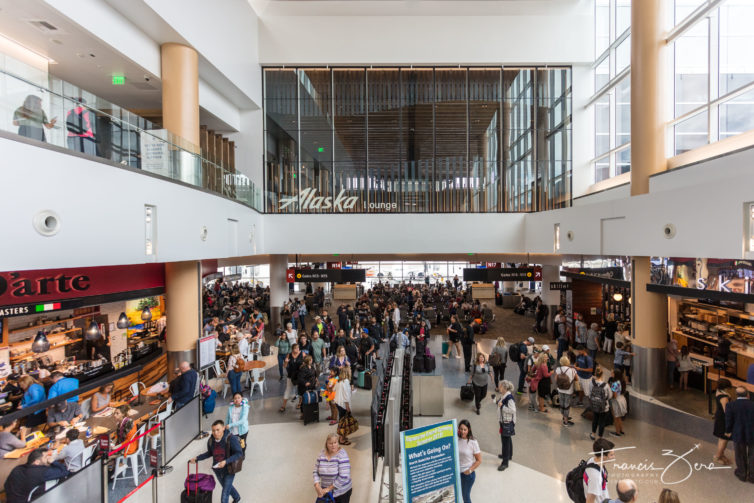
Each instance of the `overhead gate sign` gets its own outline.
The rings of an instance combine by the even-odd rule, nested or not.
[[[517,268],[464,268],[463,273],[463,277],[464,281],[480,281],[484,282],[505,281],[542,281],[542,269],[538,266],[533,267]]]
[[[294,282],[330,282],[337,283],[362,282],[366,281],[366,269],[294,269]]]

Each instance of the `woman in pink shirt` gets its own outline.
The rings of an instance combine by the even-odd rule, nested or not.
[[[531,389],[536,390],[538,397],[538,408],[539,412],[549,412],[549,410],[545,408],[544,401],[545,398],[550,392],[549,380],[552,374],[549,370],[547,364],[548,358],[546,353],[541,353],[537,358],[535,362],[536,373],[530,384]]]

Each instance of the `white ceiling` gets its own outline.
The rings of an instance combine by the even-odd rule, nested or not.
[[[271,16],[479,16],[492,15],[497,16],[552,14],[561,9],[568,9],[578,4],[594,0],[248,0],[260,17]]]
[[[49,66],[49,71],[52,75],[86,90],[105,100],[127,109],[137,111],[161,111],[161,78],[149,72],[71,21],[41,0],[0,0],[0,33],[23,46],[57,62]],[[217,131],[232,131],[231,126],[201,108],[200,122]],[[161,32],[160,38],[167,38],[177,42],[185,42],[173,29],[166,33],[166,24],[156,27],[145,24],[139,27]],[[127,84],[118,86],[112,85],[112,75],[125,75]],[[44,21],[56,29],[41,29],[32,21]],[[143,3],[132,2],[132,8]],[[144,21],[155,18],[144,16]]]

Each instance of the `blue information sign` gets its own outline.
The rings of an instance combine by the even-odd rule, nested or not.
[[[458,457],[457,434],[457,424],[455,419],[431,425],[401,432],[401,444],[403,460],[403,473],[404,503],[461,503],[460,473]]]

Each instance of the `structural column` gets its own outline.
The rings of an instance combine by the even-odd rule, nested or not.
[[[183,149],[176,154],[180,156],[179,168],[181,181],[195,185],[202,185],[201,162],[191,153],[200,153],[200,136],[198,74],[198,54],[192,47],[174,43],[166,43],[161,46],[161,68],[163,127],[179,138],[171,138],[170,141]]]
[[[196,344],[202,330],[201,263],[197,261],[165,263],[166,286],[166,306],[169,322],[166,340],[168,364],[168,377],[170,381],[175,375],[175,370],[183,360],[196,364]]]
[[[267,333],[272,333],[279,323],[281,323],[281,309],[283,305],[289,298],[289,288],[286,279],[286,272],[288,265],[288,259],[287,255],[270,255],[270,319],[271,331]]]
[[[631,132],[632,136],[631,153],[631,195],[636,196],[648,193],[650,176],[665,170],[667,165],[665,154],[665,104],[663,99],[666,86],[664,53],[666,49],[664,33],[665,0],[644,0],[632,3],[631,14]],[[646,292],[646,286],[650,281],[651,273],[649,257],[632,257],[632,299],[631,335],[634,340],[633,351],[637,355],[633,360],[633,386],[640,392],[651,395],[662,394],[666,387],[665,355],[664,348],[667,343],[667,296]]]
[[[667,376],[665,358],[665,348],[667,344],[668,332],[668,317],[667,296],[663,294],[648,292],[645,286],[650,282],[651,274],[651,265],[649,257],[632,257],[631,306],[631,336],[633,340],[633,351],[636,355],[633,359],[633,387],[642,393],[654,396],[665,393],[667,385]]]
[[[544,304],[548,309],[548,314],[545,322],[548,335],[553,336],[553,320],[560,305],[560,290],[550,290],[550,282],[560,282],[560,265],[542,265],[542,281],[541,298]]]

